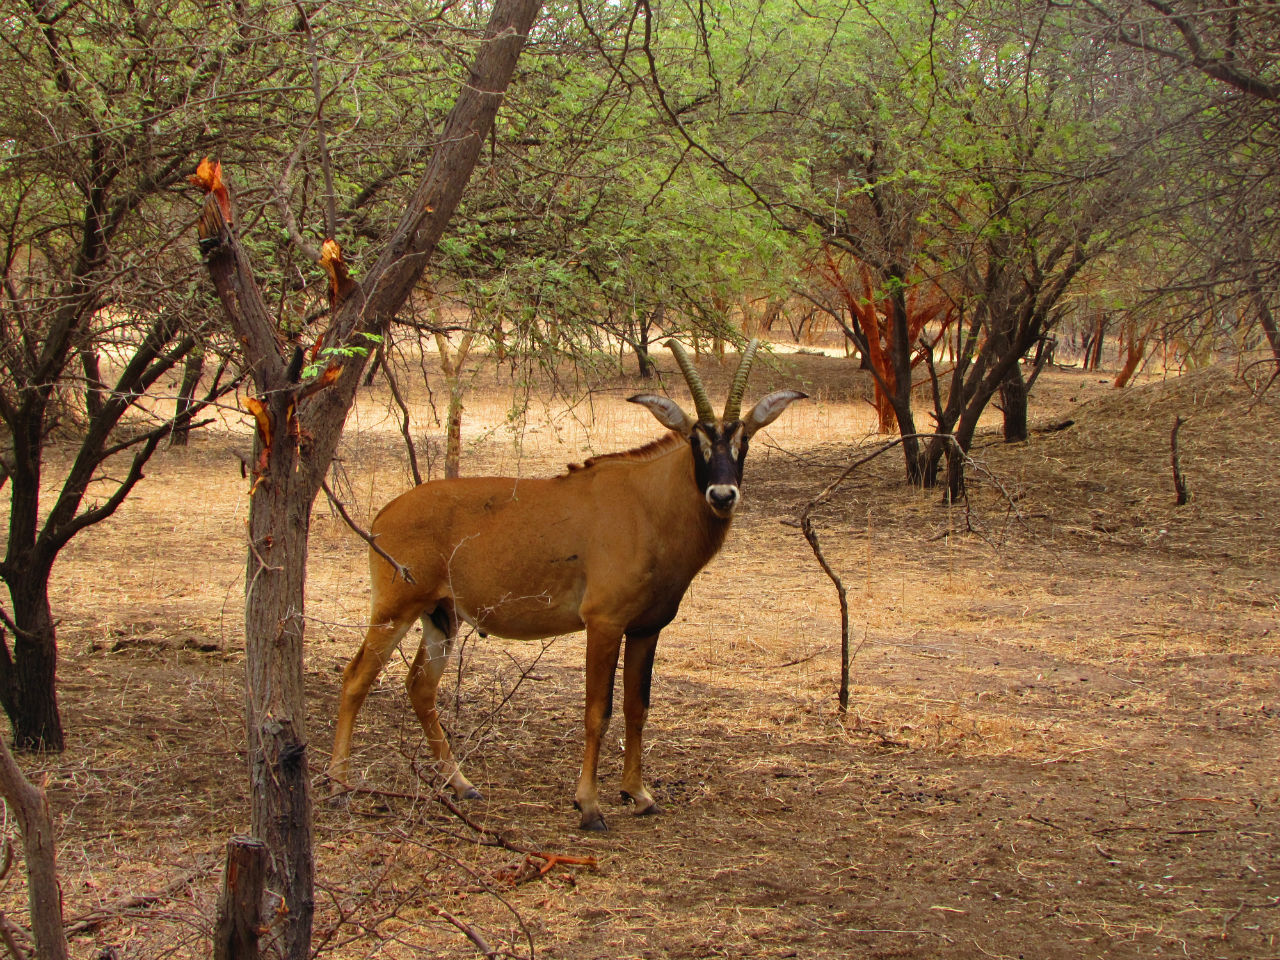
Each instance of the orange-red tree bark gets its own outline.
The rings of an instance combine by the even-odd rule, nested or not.
[[[896,307],[891,296],[878,296],[870,266],[829,247],[824,247],[819,272],[840,297],[862,336],[875,382],[874,404],[880,433],[894,433],[899,427],[893,400],[899,389],[897,366],[894,361],[899,326],[891,322]],[[941,316],[942,324],[930,348],[944,336],[953,316],[945,298],[938,289],[927,290],[921,285],[913,285],[902,299],[906,312],[904,348],[911,354],[908,369],[913,369],[925,359],[923,353],[913,348],[929,324]]]

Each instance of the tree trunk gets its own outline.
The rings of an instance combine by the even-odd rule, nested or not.
[[[1028,405],[1027,386],[1022,374],[1021,365],[1015,361],[1011,366],[1000,386],[1004,442],[1009,443],[1024,442],[1028,437]]]
[[[1095,327],[1086,345],[1083,367],[1085,371],[1096,371],[1100,367],[1108,324],[1107,317],[1103,311],[1098,310]]]
[[[65,745],[56,692],[57,647],[55,626],[48,595],[48,574],[39,566],[25,566],[18,572],[9,574],[9,589],[13,607],[14,633],[12,655],[7,645],[0,640],[0,700],[12,724],[14,747],[21,752],[47,751],[61,752]]]
[[[638,375],[644,379],[652,379],[655,373],[655,367],[651,357],[646,347],[638,347],[636,351],[637,367]]]
[[[878,425],[878,433],[885,435],[890,435],[898,431],[898,421],[892,400],[876,382],[874,388],[874,405],[877,413]]]
[[[282,956],[299,960],[308,958],[314,909],[310,775],[308,767],[303,658],[305,585],[309,522],[314,493],[303,488],[296,468],[296,441],[278,435],[269,453],[267,470],[256,483],[249,514],[250,551],[247,564],[245,618],[248,754],[252,804],[251,830],[272,852],[273,891],[284,901],[270,910],[284,912]]]
[[[1254,268],[1247,275],[1246,287],[1256,309],[1260,325],[1263,329],[1272,352],[1275,357],[1280,358],[1280,328],[1272,311],[1268,299],[1267,292],[1258,269]]]
[[[184,363],[183,374],[179,389],[176,406],[174,427],[170,439],[171,446],[187,447],[191,423],[190,411],[194,404],[194,395],[203,373],[204,365],[204,347],[198,344],[188,353]]]
[[[639,376],[648,380],[654,376],[656,369],[649,351],[650,335],[654,327],[660,328],[665,314],[665,306],[660,304],[652,312],[649,316],[639,318],[637,324],[638,328],[635,346]]]
[[[446,420],[445,478],[457,478],[460,474],[461,442],[461,429],[464,389],[463,376],[465,363],[474,342],[474,333],[468,330],[464,335],[455,353],[451,358],[449,339],[439,332],[435,334],[441,365],[449,391],[449,399]]]
[[[0,740],[0,793],[18,820],[22,836],[27,875],[28,898],[31,927],[38,960],[66,960],[68,952],[63,923],[61,892],[56,869],[56,848],[54,832],[44,791],[26,779],[6,746]],[[0,644],[5,635],[0,630]]]
[[[893,390],[890,400],[902,439],[908,484],[923,485],[925,477],[925,465],[915,427],[911,401],[912,387],[912,374],[911,355],[913,346],[908,331],[908,316],[904,290],[905,270],[892,266],[888,273],[891,282],[891,316],[887,318],[891,334],[889,350],[893,373]]]
[[[1264,303],[1258,315],[1274,357],[1280,358],[1280,331],[1274,316]]]
[[[463,411],[463,405],[460,385],[456,386],[450,383],[450,393],[446,421],[445,478],[457,478],[460,474],[461,440],[461,427]]]

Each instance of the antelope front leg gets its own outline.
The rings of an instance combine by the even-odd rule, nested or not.
[[[584,751],[582,768],[576,791],[575,805],[581,812],[580,827],[585,830],[603,831],[608,829],[599,805],[597,771],[601,741],[607,729],[611,715],[615,675],[623,631],[610,627],[596,627],[589,624],[587,634],[586,667],[586,689],[584,723]]]
[[[652,672],[657,640],[657,634],[646,637],[627,637],[624,656],[624,712],[626,725],[624,771],[621,784],[622,795],[634,802],[636,816],[659,813],[656,803],[644,784],[642,773],[643,731],[649,709]]]

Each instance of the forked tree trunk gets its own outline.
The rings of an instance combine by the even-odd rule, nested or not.
[[[464,407],[463,402],[464,389],[463,378],[464,366],[474,341],[474,334],[470,330],[463,336],[455,355],[451,355],[449,340],[442,334],[435,334],[442,370],[445,376],[449,394],[446,422],[445,477],[450,479],[460,476],[461,444],[461,426]]]
[[[233,227],[232,201],[212,163],[199,179],[207,193],[199,224],[201,244],[223,308],[243,345],[257,395],[252,404],[258,425],[246,576],[246,701],[253,830],[270,851],[269,889],[283,900],[283,955],[290,960],[308,960],[314,906],[310,783],[303,678],[303,642],[307,540],[311,507],[334,455],[363,371],[364,358],[356,355],[309,384],[300,384],[301,352],[286,360],[280,353],[275,324],[256,283],[249,258]],[[441,139],[397,227],[361,285],[355,283],[328,260],[336,303],[326,344],[349,344],[357,331],[382,335],[417,283],[469,181],[541,0],[497,0],[470,74],[442,130]],[[298,437],[308,437],[307,450],[299,450]]]

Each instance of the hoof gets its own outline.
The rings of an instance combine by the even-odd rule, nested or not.
[[[455,791],[455,797],[459,800],[483,800],[483,795],[476,787],[470,786],[460,791]]]
[[[580,821],[580,829],[593,832],[607,832],[608,828],[602,814],[598,811],[589,816],[584,814]],[[581,804],[575,800],[573,805],[575,809],[582,810]]]
[[[621,796],[624,803],[631,803],[635,804],[634,816],[649,816],[656,815],[661,812],[659,807],[655,801],[651,798],[647,798],[647,802],[643,807],[639,801],[625,790],[621,792]]]

